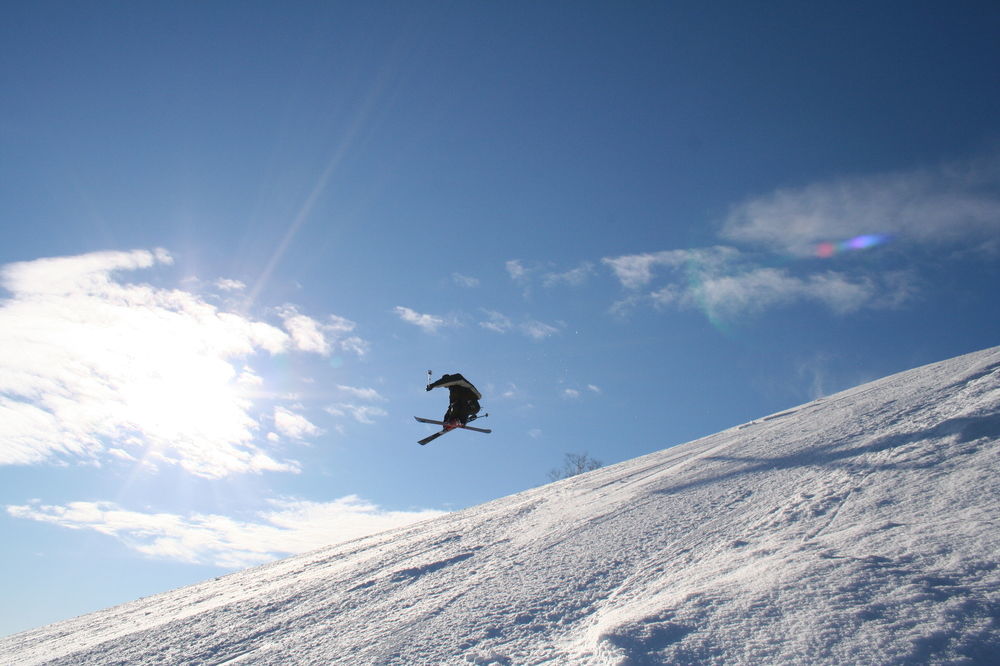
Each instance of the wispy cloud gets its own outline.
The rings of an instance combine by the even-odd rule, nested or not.
[[[730,241],[757,245],[777,251],[801,255],[814,254],[818,243],[847,239],[865,234],[890,234],[897,238],[918,243],[959,243],[967,245],[995,242],[1000,234],[1000,161],[993,159],[951,164],[938,168],[914,170],[822,182],[799,188],[780,189],[765,196],[752,198],[733,207],[723,225],[722,236]]]
[[[285,407],[277,406],[274,412],[274,424],[277,431],[282,434],[293,439],[301,440],[307,437],[316,436],[322,433],[322,431],[301,414]]]
[[[477,278],[464,275],[456,272],[452,274],[452,281],[459,286],[466,288],[477,288],[480,284],[480,280]]]
[[[659,308],[699,308],[711,317],[731,318],[760,313],[771,308],[805,302],[821,304],[836,313],[843,314],[866,308],[896,307],[906,302],[913,294],[913,277],[901,271],[855,275],[829,270],[796,274],[790,269],[759,266],[760,255],[746,255],[734,248],[717,247],[703,250],[681,250],[604,259],[612,268],[623,286],[637,293],[641,288],[655,285],[654,289],[643,295],[631,294],[615,305],[614,311],[623,312],[641,302],[648,302]]]
[[[359,405],[354,403],[340,402],[331,405],[325,408],[328,413],[335,416],[345,416],[349,415],[354,418],[357,422],[364,424],[371,424],[375,423],[374,418],[388,416],[388,412],[383,408],[373,405]]]
[[[219,290],[232,292],[237,291],[242,291],[246,289],[246,284],[241,281],[232,279],[220,278],[215,283],[215,285]]]
[[[523,281],[528,277],[529,271],[520,260],[516,259],[505,261],[505,267],[511,279],[515,281]]]
[[[540,282],[544,288],[553,288],[559,286],[567,286],[578,287],[585,284],[596,272],[594,264],[589,261],[584,261],[574,268],[567,270],[552,270],[554,265],[550,262],[535,263],[527,266],[522,260],[514,259],[506,262],[505,267],[508,274],[513,282],[524,290],[524,297],[530,297],[535,282]]]
[[[835,312],[844,313],[854,311],[873,302],[877,294],[873,280],[862,278],[852,280],[842,274],[827,272],[798,278],[781,269],[762,268],[731,275],[707,276],[699,283],[691,287],[689,297],[700,303],[705,310],[715,316],[735,316],[748,313],[755,314],[778,305],[786,305],[799,301],[811,301],[825,305]]]
[[[588,392],[594,395],[601,395],[602,393],[601,389],[597,386],[593,384],[589,384],[582,388],[577,388],[569,387],[562,390],[562,397],[574,400],[584,397],[585,393]]]
[[[513,328],[513,323],[510,318],[500,312],[489,310],[483,310],[487,317],[485,321],[478,322],[480,326],[488,330],[498,333],[505,333]]]
[[[900,307],[915,298],[921,285],[919,261],[906,266],[904,252],[897,252],[893,269],[883,269],[873,262],[838,263],[835,259],[857,252],[878,252],[883,245],[909,249],[918,246],[949,249],[943,258],[965,251],[985,252],[1000,250],[1000,160],[990,159],[941,167],[821,182],[799,188],[786,188],[745,201],[733,207],[722,225],[720,237],[729,244],[705,248],[677,249],[609,257],[602,260],[627,293],[611,307],[613,313],[624,314],[642,303],[661,308],[699,308],[712,318],[734,318],[796,303],[817,303],[840,315],[866,309]]]
[[[247,359],[261,351],[278,354],[295,350],[322,351],[320,342],[302,332],[290,334],[270,324],[221,310],[191,292],[119,281],[118,274],[170,264],[173,260],[164,250],[96,253],[81,256],[43,259],[4,266],[0,275],[10,297],[0,302],[0,437],[0,464],[30,464],[55,459],[98,462],[106,456],[178,465],[198,476],[219,477],[235,473],[299,470],[295,461],[275,459],[267,448],[254,402],[262,380],[247,364]]]
[[[353,353],[359,357],[364,357],[368,351],[369,343],[357,336],[350,335],[357,325],[351,320],[331,314],[325,324],[299,312],[294,305],[287,304],[277,310],[284,323],[285,330],[290,334],[294,346],[300,350],[328,356],[336,349]]]
[[[420,313],[409,308],[401,306],[396,306],[393,311],[405,322],[417,326],[428,333],[433,334],[443,327],[456,326],[457,322],[453,319],[450,319],[436,315]]]
[[[594,265],[589,262],[585,262],[576,268],[567,271],[546,273],[542,278],[543,285],[547,287],[552,287],[560,285],[577,286],[583,285],[595,272]]]
[[[529,319],[516,323],[509,317],[499,312],[490,310],[483,310],[487,317],[485,321],[479,322],[479,326],[493,332],[502,334],[512,331],[517,331],[526,336],[535,340],[542,340],[559,332],[559,328],[534,319]]]
[[[155,558],[191,563],[207,564],[236,569],[258,564],[290,554],[294,554],[404,526],[444,514],[434,510],[406,511],[388,511],[356,496],[350,495],[330,502],[315,502],[288,498],[270,500],[271,509],[257,513],[255,520],[237,520],[224,515],[153,513],[127,510],[112,502],[74,502],[64,505],[46,505],[39,502],[7,506],[6,511],[12,517],[33,520],[72,529],[89,529],[115,538],[133,550]]]
[[[537,320],[529,320],[519,325],[519,329],[526,335],[535,340],[542,340],[558,333],[559,329],[556,327]]]
[[[604,258],[601,262],[609,267],[625,289],[636,289],[644,287],[652,282],[657,271],[663,269],[676,270],[691,267],[701,271],[717,271],[739,259],[740,253],[738,249],[722,246],[707,248],[672,250]]]
[[[281,312],[285,328],[291,336],[296,347],[304,351],[314,352],[326,356],[330,355],[330,345],[322,331],[319,323],[310,317],[298,313],[294,307],[285,306]]]
[[[338,417],[350,416],[356,421],[363,424],[375,424],[375,418],[387,416],[388,412],[383,408],[374,403],[383,403],[388,401],[373,388],[361,388],[342,385],[338,385],[337,390],[343,395],[347,396],[349,400],[337,402],[326,407],[325,412]],[[370,404],[358,404],[358,402],[368,403]]]
[[[383,402],[387,400],[376,390],[372,388],[361,388],[342,385],[338,385],[337,389],[343,393],[353,396],[356,399],[371,402]]]

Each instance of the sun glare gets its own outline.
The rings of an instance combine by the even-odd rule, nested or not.
[[[152,367],[146,367],[121,389],[126,412],[150,438],[154,444],[207,441],[242,441],[250,436],[253,422],[245,413],[250,401],[245,388],[237,380],[237,375],[232,366],[224,361],[202,357],[194,359],[185,354],[169,353],[156,359]]]

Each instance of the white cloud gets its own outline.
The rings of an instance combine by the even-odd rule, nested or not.
[[[72,459],[95,464],[107,456],[181,466],[195,475],[212,478],[235,473],[299,470],[296,462],[276,460],[258,445],[259,419],[252,400],[262,381],[244,361],[259,352],[282,353],[295,346],[290,336],[275,326],[220,310],[192,293],[120,281],[118,273],[172,263],[166,251],[101,252],[11,264],[2,268],[2,283],[12,296],[0,302],[0,420],[0,464],[25,464]]]
[[[527,319],[516,325],[508,316],[496,311],[482,310],[487,316],[487,320],[479,323],[480,327],[502,334],[515,330],[535,340],[541,340],[560,332],[557,327],[532,319]]]
[[[130,454],[122,449],[116,448],[111,448],[107,450],[108,454],[129,462],[136,462],[137,460]]]
[[[263,386],[264,382],[263,378],[256,374],[253,369],[245,366],[237,378],[237,382],[241,385],[252,389]]]
[[[296,439],[319,435],[322,431],[305,417],[284,407],[279,406],[275,408],[274,415],[274,422],[276,430],[283,435]]]
[[[650,293],[650,297],[654,305],[661,308],[673,305],[682,305],[687,303],[689,299],[686,287],[682,285],[674,284],[667,284]],[[620,302],[615,306],[623,310],[636,304],[636,297],[633,296],[625,301]]]
[[[584,395],[584,390],[588,391],[593,394],[598,395],[602,393],[601,389],[597,386],[593,384],[589,384],[583,389],[572,388],[572,387],[563,389],[562,394],[564,398],[576,400],[582,398]]]
[[[826,305],[835,312],[844,313],[856,310],[872,301],[875,295],[874,285],[868,280],[851,281],[843,275],[831,272],[812,275],[805,278],[791,276],[784,270],[765,268],[729,276],[716,276],[708,277],[692,289],[692,296],[699,301],[706,310],[715,315],[732,316],[747,313],[756,313],[773,306],[784,305],[797,301],[816,301]]]
[[[912,276],[904,272],[850,275],[835,271],[809,272],[809,267],[800,268],[800,275],[789,268],[762,267],[758,265],[759,256],[743,253],[734,248],[720,246],[706,249],[679,250],[604,259],[625,287],[634,292],[657,281],[656,288],[645,295],[633,293],[614,305],[612,311],[621,314],[643,301],[660,308],[700,308],[710,317],[733,317],[760,313],[768,309],[800,302],[820,303],[839,315],[865,308],[897,307],[908,300],[914,292]]]
[[[522,296],[526,299],[530,299],[533,292],[536,279],[546,288],[553,288],[561,285],[573,287],[578,287],[586,283],[595,272],[593,262],[585,261],[575,268],[565,271],[551,271],[552,262],[535,263],[531,265],[526,265],[519,259],[512,259],[504,264],[510,278],[522,291]]]
[[[480,280],[477,278],[464,275],[456,272],[452,274],[453,281],[459,286],[467,288],[477,288],[480,284]]]
[[[113,252],[99,252],[71,257],[44,258],[33,261],[10,264],[3,267],[2,274],[4,287],[12,293],[37,296],[48,295],[52,296],[96,292],[107,292],[115,286],[110,277],[114,272],[150,268],[157,264],[170,265],[174,259],[164,250],[158,249],[151,251]]]
[[[367,341],[357,336],[351,336],[338,341],[340,348],[347,352],[354,353],[357,357],[361,358],[365,357],[370,349],[370,343]]]
[[[374,388],[361,388],[342,385],[338,385],[337,389],[342,392],[351,395],[356,399],[371,402],[383,402],[387,400],[377,392]]]
[[[691,268],[701,270],[715,270],[739,259],[740,252],[734,248],[722,246],[707,248],[671,250],[650,253],[643,253],[602,259],[602,263],[609,266],[622,285],[628,289],[638,289],[646,286],[654,280],[655,269],[662,268],[672,269]]]
[[[725,222],[721,235],[732,241],[762,245],[771,249],[801,255],[814,254],[818,243],[844,240],[867,234],[889,234],[899,239],[923,243],[961,243],[969,245],[995,242],[1000,235],[1000,161],[991,160],[949,165],[935,169],[916,170],[822,182],[799,188],[780,189],[768,195],[754,198],[733,207]]]
[[[548,273],[543,278],[543,282],[544,286],[549,287],[560,285],[579,286],[585,283],[590,276],[594,273],[594,266],[590,262],[586,262],[576,268],[560,273]]]
[[[519,329],[526,335],[535,340],[542,340],[551,336],[559,332],[558,328],[536,320],[530,320],[520,324]]]
[[[584,284],[595,272],[594,263],[586,261],[575,268],[561,272],[553,271],[543,272],[551,265],[547,262],[542,265],[527,266],[520,260],[514,259],[505,262],[505,268],[512,281],[523,288],[526,298],[531,292],[531,284],[537,275],[544,287],[549,288],[561,285],[572,286],[579,286]]]
[[[687,255],[688,250],[673,250],[622,256],[602,259],[603,263],[609,266],[624,288],[635,289],[646,286],[652,281],[654,276],[653,269],[658,266],[674,267],[681,263]]]
[[[315,320],[305,315],[300,314],[292,307],[286,305],[281,314],[285,328],[291,336],[296,348],[305,351],[314,352],[326,356],[330,355],[330,345],[321,329],[321,325]]]
[[[246,289],[246,284],[241,281],[232,279],[220,278],[215,282],[215,286],[222,291],[242,291]]]
[[[528,275],[528,270],[519,260],[515,259],[513,260],[509,260],[505,263],[505,267],[512,280],[519,281],[526,279]]]
[[[419,313],[409,308],[401,306],[398,306],[393,309],[399,317],[405,322],[415,325],[427,332],[432,334],[437,332],[442,327],[457,325],[457,322],[440,317],[435,315]]]
[[[632,311],[644,302],[643,296],[635,293],[631,293],[614,302],[610,307],[608,311],[613,315],[623,318],[628,316]],[[656,293],[649,295],[655,300]]]
[[[513,383],[508,383],[506,388],[500,392],[498,397],[504,399],[512,399],[520,396],[521,393],[517,386]]]
[[[513,325],[510,319],[498,311],[484,310],[484,312],[487,316],[487,320],[479,323],[480,326],[489,330],[499,333],[504,333],[510,330]]]
[[[323,326],[324,330],[336,335],[344,334],[353,332],[356,327],[355,322],[340,316],[332,314],[328,316],[328,323]]]
[[[370,342],[358,336],[348,334],[353,333],[356,327],[356,323],[346,318],[332,314],[327,316],[326,323],[321,324],[320,328],[324,332],[332,347],[339,350],[355,354],[359,358],[365,358],[370,348]]]
[[[359,337],[345,335],[354,331],[356,324],[351,320],[335,315],[330,315],[326,324],[300,313],[294,305],[284,305],[278,312],[296,348],[303,351],[317,353],[324,356],[329,356],[335,348],[354,353],[359,357],[364,357],[368,350],[369,344]]]
[[[818,303],[840,315],[866,309],[899,307],[913,299],[919,286],[919,264],[898,270],[907,253],[895,252],[895,269],[882,271],[875,262],[832,262],[820,268],[817,263],[856,251],[878,252],[876,245],[893,245],[910,251],[921,245],[950,251],[942,257],[968,256],[968,251],[988,252],[1000,250],[1000,160],[993,158],[940,167],[820,182],[798,188],[786,188],[734,205],[721,227],[721,237],[742,247],[723,246],[633,254],[602,259],[628,293],[611,308],[619,316],[644,302],[659,308],[700,308],[711,317],[736,317],[796,303]],[[774,267],[776,257],[781,257],[781,267]]]
[[[352,403],[336,403],[325,408],[328,413],[335,416],[344,416],[349,414],[358,422],[364,424],[374,424],[374,417],[382,417],[388,415],[388,412],[383,408],[371,405],[359,405]]]
[[[798,362],[797,373],[801,379],[805,379],[808,384],[808,394],[813,401],[830,394],[826,387],[829,383],[829,372],[830,358],[827,354],[819,353],[815,357]]]
[[[406,512],[385,510],[354,495],[350,495],[330,502],[315,502],[298,499],[277,499],[268,501],[272,508],[258,513],[255,520],[241,521],[223,515],[150,513],[127,510],[112,502],[73,502],[66,505],[44,505],[37,501],[24,505],[5,507],[9,516],[48,523],[71,529],[90,529],[117,539],[133,550],[152,557],[191,563],[209,564],[236,569],[395,528],[443,515],[441,511],[427,510]]]

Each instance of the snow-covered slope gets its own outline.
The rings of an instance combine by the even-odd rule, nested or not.
[[[1000,347],[887,378],[693,442],[408,527],[303,555],[1,639],[0,663],[325,664],[775,664],[1000,663]]]

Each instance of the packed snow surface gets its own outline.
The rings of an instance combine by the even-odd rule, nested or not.
[[[1000,347],[902,373],[683,445],[394,531],[346,543],[0,639],[0,664],[682,664],[1000,664],[1000,476]]]

